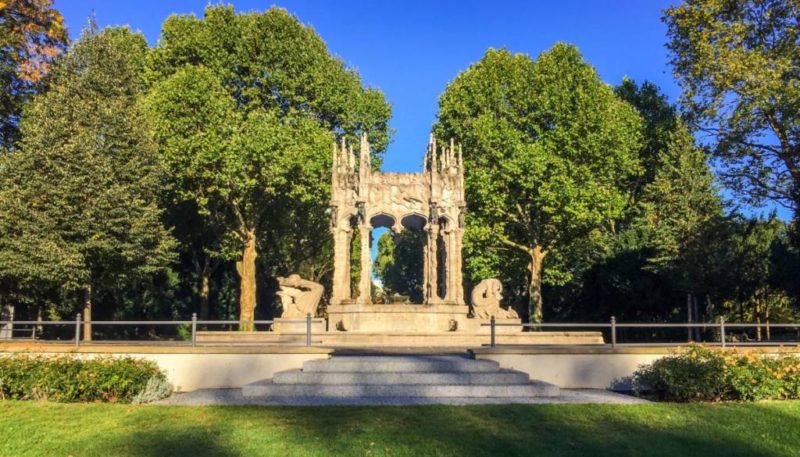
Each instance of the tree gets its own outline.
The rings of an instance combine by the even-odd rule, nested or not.
[[[676,129],[670,134],[666,150],[658,158],[659,162],[652,182],[645,186],[633,228],[643,233],[651,252],[647,267],[670,278],[674,288],[686,294],[689,321],[698,320],[699,314],[698,295],[709,293],[709,279],[714,273],[714,251],[719,248],[721,228],[723,221],[723,204],[714,183],[714,176],[708,164],[705,152],[695,146],[693,137],[686,126],[680,120]]]
[[[62,53],[65,48],[68,39],[61,14],[52,7],[52,0],[10,0],[0,3],[0,84],[3,90],[0,96],[0,148],[11,148],[17,138],[19,118],[23,106],[34,92],[37,85],[49,69],[53,59]]]
[[[396,293],[409,296],[412,303],[418,303],[422,301],[422,289],[423,251],[425,239],[423,230],[406,229],[397,235],[387,231],[379,239],[374,268],[377,276],[381,279],[384,289],[389,293]]]
[[[667,149],[673,133],[678,128],[678,117],[675,109],[669,102],[667,98],[654,83],[646,81],[640,85],[631,79],[625,77],[623,82],[613,90],[616,95],[633,106],[643,119],[642,140],[642,145],[638,153],[639,161],[642,167],[642,173],[632,177],[633,181],[626,186],[630,194],[629,208],[636,208],[645,186],[652,182],[659,167],[662,155]]]
[[[514,55],[505,50],[489,50],[482,59],[457,77],[440,98],[436,135],[443,138],[454,137],[463,143],[469,216],[464,248],[479,258],[468,261],[468,268],[497,269],[500,263],[512,263],[508,255],[498,256],[500,250],[521,254],[527,260],[530,321],[539,322],[542,317],[542,299],[543,263],[547,257],[575,241],[586,237],[623,213],[627,199],[623,187],[640,169],[636,155],[640,145],[641,120],[630,105],[619,100],[573,45],[558,44],[534,62],[526,55]],[[554,268],[548,273],[554,282],[569,274],[568,270]],[[486,246],[478,252],[470,246]]]
[[[366,131],[379,153],[387,145],[389,108],[379,91],[364,88],[357,74],[332,57],[318,35],[284,10],[275,7],[263,13],[236,14],[232,7],[208,6],[202,19],[191,16],[172,16],[164,23],[161,40],[148,56],[148,80],[152,87],[145,104],[154,126],[154,134],[176,190],[176,203],[190,201],[195,205],[206,226],[218,236],[215,245],[203,247],[223,259],[236,259],[240,286],[240,320],[249,321],[255,319],[258,250],[269,249],[270,270],[277,265],[299,267],[287,258],[299,253],[308,258],[330,254],[326,246],[329,237],[319,235],[328,222],[324,212],[329,199],[330,148],[335,135],[352,137]]]
[[[765,197],[795,210],[796,217],[800,204],[800,54],[800,4],[795,0],[756,0],[738,1],[716,0],[689,0],[683,4],[666,10],[664,20],[668,27],[669,44],[675,75],[683,90],[682,103],[698,128],[712,136],[715,157],[719,159],[721,176],[725,182],[759,204]]]
[[[12,277],[27,283],[44,282],[83,292],[84,318],[92,321],[92,292],[96,285],[124,280],[161,271],[172,259],[173,240],[161,221],[162,211],[157,204],[162,175],[144,117],[138,107],[138,99],[144,86],[141,77],[146,43],[143,37],[126,29],[107,29],[97,34],[92,27],[54,67],[48,91],[35,97],[21,122],[22,139],[18,153],[9,154],[1,165],[3,186],[0,190],[0,269],[0,276]],[[87,325],[84,338],[91,339],[91,327]]]

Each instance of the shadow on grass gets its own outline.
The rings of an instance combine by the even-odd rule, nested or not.
[[[278,413],[299,426],[283,438],[295,449],[302,449],[312,455],[399,455],[422,456],[428,455],[479,456],[493,455],[514,456],[587,456],[691,455],[696,456],[790,456],[800,443],[793,425],[800,421],[800,414],[752,405],[707,406],[671,405],[598,407],[593,405],[516,405],[499,407],[485,406],[456,407],[370,408],[330,408],[321,415],[318,409],[283,410]],[[787,435],[794,434],[794,443],[785,442]]]
[[[511,456],[719,456],[755,456],[774,457],[793,456],[800,447],[796,424],[800,423],[800,402],[718,405],[538,405],[367,407],[184,407],[161,406],[135,407],[92,405],[88,406],[28,407],[23,405],[7,410],[14,415],[5,422],[14,426],[18,449],[35,449],[38,432],[51,438],[46,446],[38,446],[39,451],[54,451],[29,455],[122,456],[136,457],[185,456],[262,456],[266,455],[307,456],[453,456],[466,457],[494,455]],[[58,426],[51,421],[70,420],[72,429]]]

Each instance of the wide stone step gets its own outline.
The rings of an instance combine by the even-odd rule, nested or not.
[[[499,370],[499,365],[496,361],[471,359],[455,356],[339,356],[324,360],[313,360],[305,362],[303,366],[303,372],[438,372],[495,372]]]
[[[298,369],[279,372],[274,375],[273,384],[315,384],[330,385],[353,384],[369,385],[378,384],[419,384],[482,385],[491,384],[495,385],[522,384],[529,381],[529,376],[525,373],[513,370],[462,372],[385,372],[381,371],[363,372],[351,372],[303,371]]]
[[[522,384],[498,385],[436,385],[414,384],[383,384],[379,385],[367,384],[328,385],[316,384],[277,384],[269,380],[249,384],[242,388],[242,395],[247,398],[277,399],[286,398],[347,398],[370,397],[374,398],[399,397],[450,398],[458,397],[479,398],[538,397],[554,397],[559,395],[559,388],[555,385],[539,381],[533,381]]]

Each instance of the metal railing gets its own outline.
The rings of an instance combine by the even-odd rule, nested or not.
[[[724,317],[720,317],[719,322],[705,323],[619,323],[613,315],[608,322],[602,323],[534,323],[522,324],[501,322],[497,323],[493,315],[488,322],[480,325],[490,327],[490,348],[497,345],[496,327],[519,327],[532,329],[545,328],[578,328],[609,329],[612,349],[618,346],[617,330],[624,328],[649,329],[662,329],[681,328],[689,330],[687,342],[692,342],[692,329],[701,329],[706,330],[710,329],[719,330],[719,343],[723,348],[729,345],[740,345],[765,344],[764,342],[753,343],[733,342],[727,342],[726,331],[732,329],[791,329],[800,330],[800,323],[731,323],[725,322]],[[766,344],[780,344],[793,343],[800,344],[800,339],[792,341],[768,342]],[[646,343],[630,343],[637,345],[648,344]]]
[[[82,315],[78,313],[74,321],[46,321],[42,320],[30,321],[0,321],[0,330],[4,326],[11,326],[3,330],[12,334],[20,330],[13,327],[19,325],[32,326],[30,340],[35,340],[37,335],[36,327],[59,326],[74,327],[74,338],[71,339],[76,347],[87,342],[81,339],[83,325],[102,326],[174,326],[190,326],[190,339],[186,343],[193,347],[197,345],[197,339],[198,325],[226,325],[230,326],[257,325],[270,325],[275,324],[276,320],[198,320],[196,313],[192,314],[191,320],[161,320],[131,321],[86,321],[82,319]],[[280,319],[279,324],[298,324],[305,323],[305,346],[312,346],[313,342],[312,333],[312,323],[324,322],[324,319],[314,319],[308,313],[305,319]],[[17,338],[0,338],[0,341],[9,341]],[[56,342],[63,342],[67,340],[60,340]],[[98,340],[90,339],[94,341],[104,341]]]

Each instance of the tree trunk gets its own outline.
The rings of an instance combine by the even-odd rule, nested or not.
[[[248,230],[243,249],[242,258],[237,264],[237,269],[240,279],[240,321],[253,321],[255,316],[256,300],[256,236],[254,230]],[[255,326],[251,323],[245,323],[240,326],[240,331],[252,331]]]
[[[92,289],[91,285],[87,285],[86,289],[84,289],[84,301],[83,318],[84,322],[83,327],[83,341],[92,341]]]
[[[206,257],[203,262],[203,266],[201,270],[201,281],[199,295],[199,314],[201,320],[207,320],[209,317],[209,306],[210,284],[210,278],[211,270],[209,265],[209,261]]]
[[[765,303],[764,310],[765,325],[766,337],[767,341],[771,341],[770,315],[770,308],[768,303]]]
[[[756,340],[760,342],[762,339],[762,331],[760,326],[761,322],[761,301],[759,295],[757,291],[755,299],[754,317],[757,325],[756,330]]]
[[[529,319],[531,323],[541,323],[543,318],[542,276],[542,263],[546,254],[541,247],[537,246],[527,252],[531,258],[528,266],[530,277],[528,290],[529,294]]]

